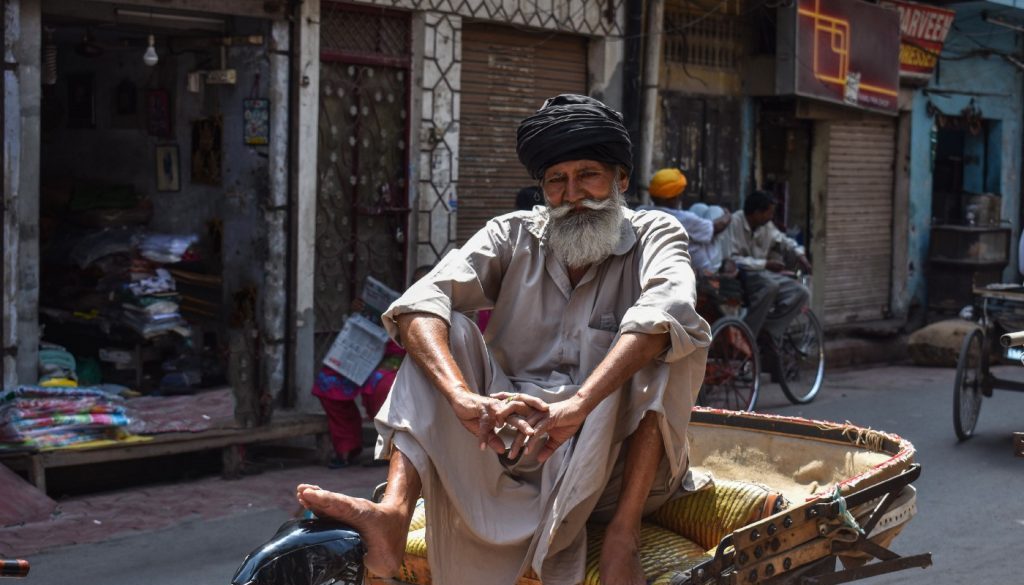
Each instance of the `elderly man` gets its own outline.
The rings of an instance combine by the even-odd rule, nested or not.
[[[744,200],[744,210],[734,214],[724,234],[724,255],[735,263],[743,271],[741,279],[748,299],[748,310],[745,320],[755,335],[764,330],[762,340],[768,344],[768,350],[773,351],[772,344],[781,338],[787,326],[807,302],[810,294],[806,287],[793,279],[778,273],[786,270],[785,257],[795,258],[798,265],[809,273],[812,267],[805,255],[804,248],[780,231],[772,222],[775,211],[775,198],[765,191],[755,191]]]
[[[380,505],[300,484],[297,499],[313,512],[351,523],[362,535],[367,546],[366,565],[373,573],[394,574],[400,565],[412,510],[421,491],[426,501],[428,557],[434,584],[511,584],[531,567],[547,585],[574,585],[584,578],[587,519],[608,523],[599,566],[605,585],[641,585],[645,583],[638,557],[640,519],[674,495],[688,477],[686,434],[690,410],[703,377],[710,328],[694,311],[695,289],[684,230],[664,213],[632,212],[623,206],[631,158],[629,138],[619,113],[586,96],[564,95],[550,99],[518,127],[517,155],[542,188],[548,207],[498,216],[406,292],[384,315],[385,325],[413,359],[403,364],[388,400],[377,417],[378,456],[390,458],[388,488]],[[487,308],[494,309],[484,336],[464,314]]]

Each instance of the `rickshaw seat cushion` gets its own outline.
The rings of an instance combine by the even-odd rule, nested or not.
[[[663,505],[645,520],[693,540],[709,551],[717,546],[724,537],[743,526],[771,515],[781,503],[781,495],[762,485],[746,482],[722,480],[715,480],[712,486],[672,500]]]
[[[687,570],[711,556],[722,538],[745,525],[771,515],[783,502],[781,494],[758,484],[724,480],[715,480],[702,489],[669,501],[644,520],[641,529],[641,564],[648,579]],[[403,574],[416,572],[416,583],[426,585],[430,583],[429,574],[424,574],[425,560],[427,552],[425,502],[421,499],[417,502],[412,518],[406,546],[406,566]],[[587,528],[588,532],[586,571],[583,585],[599,585],[598,567],[605,526],[592,522]],[[413,564],[420,570],[412,571]]]

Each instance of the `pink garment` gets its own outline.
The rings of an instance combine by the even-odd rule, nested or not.
[[[328,426],[335,452],[339,459],[350,460],[362,450],[362,420],[359,409],[354,401],[359,395],[368,420],[372,421],[388,396],[396,375],[397,370],[405,351],[393,341],[389,341],[383,358],[377,368],[361,386],[357,386],[352,382],[329,367],[322,366],[315,379],[312,394],[318,397],[328,418]]]
[[[334,400],[320,396],[320,400],[328,419],[328,426],[335,453],[340,459],[348,460],[362,449],[362,429],[361,418],[358,406],[351,400]]]

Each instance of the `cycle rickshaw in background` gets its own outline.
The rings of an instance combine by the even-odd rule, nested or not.
[[[704,381],[697,400],[698,405],[733,410],[753,410],[760,391],[760,374],[767,370],[773,382],[778,382],[785,396],[794,404],[810,403],[821,389],[824,375],[824,334],[821,324],[809,306],[804,306],[796,317],[791,321],[778,345],[777,354],[772,360],[763,360],[755,336],[742,318],[745,311],[742,287],[738,279],[725,276],[699,278],[697,310],[711,325],[712,338]]]
[[[953,413],[954,429],[959,440],[967,440],[974,434],[983,398],[992,396],[994,389],[1024,392],[1024,383],[997,377],[990,369],[993,364],[1005,359],[1011,362],[1024,362],[1024,285],[991,284],[985,287],[974,287],[975,307],[980,308],[979,327],[970,332],[964,339],[958,356],[954,390]],[[1015,433],[1016,454],[1024,457],[1024,440],[1021,433]]]

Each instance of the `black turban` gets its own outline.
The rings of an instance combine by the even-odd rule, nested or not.
[[[519,159],[534,179],[541,179],[545,170],[555,164],[572,160],[591,160],[624,166],[629,173],[632,169],[631,143],[621,115],[596,99],[580,95],[564,94],[547,100],[536,113],[522,121],[517,132],[517,153]]]

